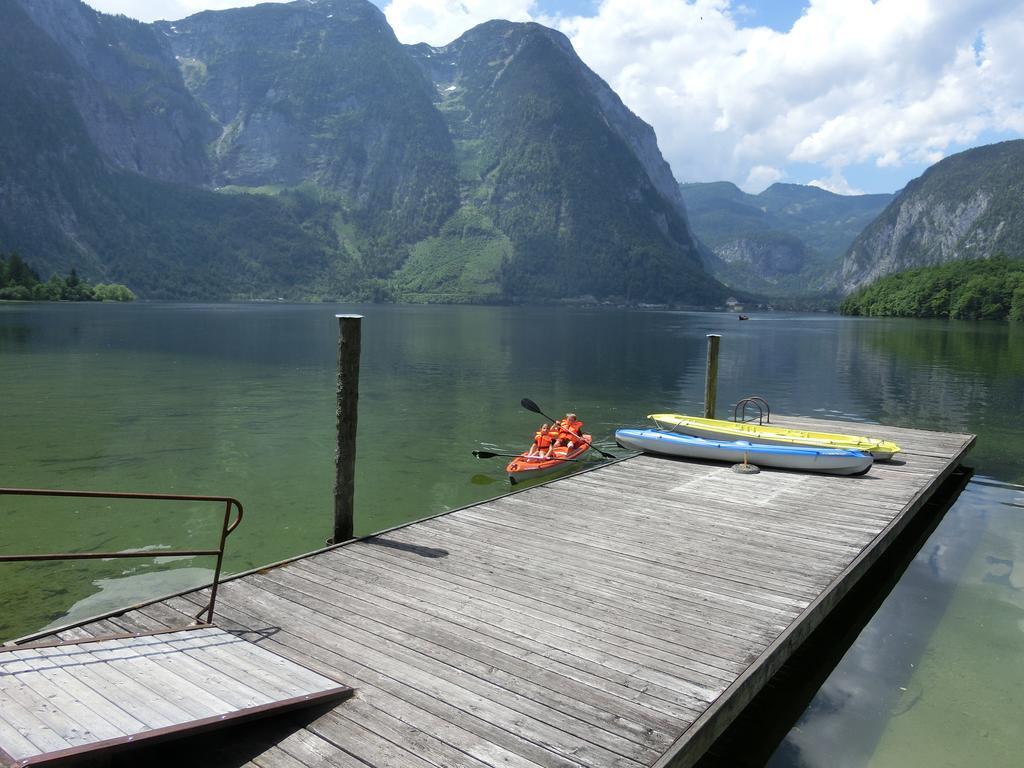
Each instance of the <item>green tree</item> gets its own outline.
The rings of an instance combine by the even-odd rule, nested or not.
[[[32,293],[29,289],[24,286],[18,285],[11,285],[0,288],[0,300],[29,300],[33,298]]]
[[[40,283],[34,286],[32,299],[40,301],[57,301],[62,298],[64,286],[63,281],[58,275],[54,275],[45,283]]]
[[[39,276],[22,258],[18,253],[14,252],[7,259],[0,252],[0,287],[15,286],[22,286],[29,289],[39,282]]]
[[[73,267],[65,278],[53,274],[45,283],[40,280],[37,272],[32,268],[16,253],[6,256],[0,252],[0,300],[71,301],[132,301],[136,298],[134,293],[124,285],[116,284],[100,284],[95,287],[80,277]]]
[[[97,284],[92,291],[93,298],[98,301],[134,301],[136,297],[134,293],[124,285],[116,284]]]
[[[1009,320],[1015,322],[1024,322],[1024,279],[1021,283],[1015,290],[1012,295],[1010,309],[1008,315]]]

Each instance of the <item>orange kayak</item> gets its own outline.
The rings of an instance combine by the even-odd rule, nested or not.
[[[550,458],[540,457],[528,457],[528,451],[521,454],[507,465],[506,469],[511,485],[522,481],[540,477],[565,469],[571,468],[574,464],[573,460],[582,457],[589,448],[590,434],[583,434],[584,439],[588,442],[574,447],[570,450],[564,446],[555,447]]]

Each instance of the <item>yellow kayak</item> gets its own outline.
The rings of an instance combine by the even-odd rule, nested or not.
[[[899,446],[892,442],[870,437],[789,429],[767,424],[762,425],[663,413],[648,415],[659,428],[697,437],[716,440],[750,440],[763,444],[812,446],[862,451],[871,454],[875,460],[887,460],[900,450]]]

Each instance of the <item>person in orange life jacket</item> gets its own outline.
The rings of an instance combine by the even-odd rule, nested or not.
[[[550,456],[554,440],[552,436],[552,431],[546,422],[535,434],[535,438],[527,457],[542,457],[546,458]]]
[[[569,412],[564,419],[560,421],[558,425],[560,430],[558,444],[564,445],[570,450],[576,446],[578,442],[582,441],[582,433],[583,425],[582,421],[578,420],[575,413]]]
[[[556,421],[550,425],[547,434],[549,442],[549,446],[546,455],[549,459],[553,454],[555,448],[561,446],[560,438],[562,433],[560,423]]]

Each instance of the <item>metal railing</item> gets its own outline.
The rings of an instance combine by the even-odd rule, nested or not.
[[[756,418],[759,425],[766,423],[770,423],[771,413],[771,409],[765,398],[755,395],[743,398],[736,403],[733,409],[733,421],[741,423],[751,423]],[[756,415],[751,415],[748,419],[747,412],[749,406],[752,411],[756,411]]]
[[[31,562],[65,560],[89,560],[127,558],[147,558],[184,556],[197,557],[204,556],[217,558],[211,589],[210,602],[195,615],[197,621],[206,613],[206,623],[212,623],[227,537],[236,529],[243,517],[242,503],[231,497],[186,495],[80,491],[18,488],[0,488],[0,496],[62,497],[158,501],[217,502],[225,504],[219,543],[217,549],[161,550],[157,553],[151,550],[136,550],[112,552],[70,552],[0,555],[0,562]],[[238,512],[232,520],[232,508]]]

